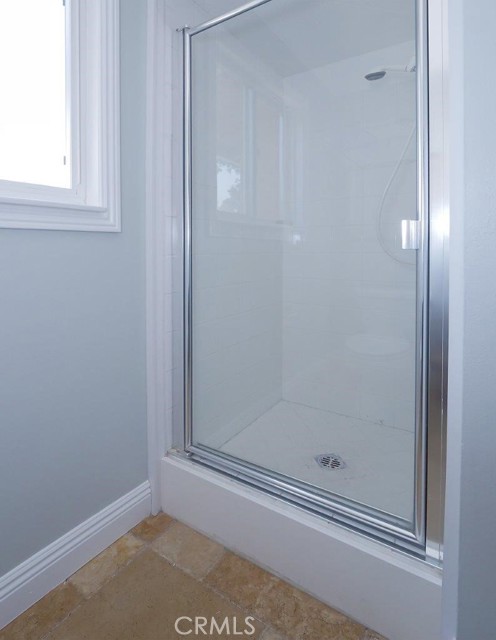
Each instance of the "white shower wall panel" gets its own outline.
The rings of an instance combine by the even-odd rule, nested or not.
[[[286,231],[283,272],[283,396],[285,400],[409,430],[414,430],[416,269],[414,252],[400,250],[401,219],[415,218],[416,184],[415,144],[413,139],[384,201],[379,234],[378,213],[382,197],[415,124],[415,74],[391,74],[380,81],[367,82],[363,76],[374,67],[409,63],[414,51],[413,41],[335,63],[284,79],[287,90],[300,96],[301,107],[291,115],[299,140],[299,155],[293,159],[300,171],[300,188],[293,206],[291,226]]]

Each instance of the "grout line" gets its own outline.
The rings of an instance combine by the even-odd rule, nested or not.
[[[81,597],[81,601],[72,609],[68,612],[66,616],[57,622],[48,630],[46,634],[41,637],[40,640],[44,640],[50,636],[54,631],[72,615],[85,603],[90,599],[84,597],[76,588],[76,587],[70,583],[76,590]],[[65,582],[69,582],[68,578]]]
[[[304,407],[312,410],[348,418],[351,420],[356,420],[367,424],[391,429],[408,433],[414,436],[414,431],[392,425],[370,420],[364,418],[351,416],[347,414],[337,412],[325,409],[318,408],[299,402],[294,402],[283,398],[282,401],[283,402],[293,405]]]
[[[109,582],[118,575],[146,550],[147,544],[129,531],[103,550],[101,553],[96,556],[68,578],[67,580],[77,591],[83,598],[83,600],[89,600],[103,588]],[[85,595],[75,583],[71,582],[71,578],[80,570],[95,560],[98,556],[102,554],[126,536],[131,537],[142,543],[142,544],[133,555],[129,557],[128,561],[122,565],[117,566],[115,570],[101,585],[95,592],[89,595]]]
[[[207,582],[203,582],[198,580],[205,588],[207,590],[215,594],[220,597],[231,605],[254,618],[258,622],[264,627],[262,630],[262,635],[265,631],[265,628],[270,626],[271,624],[256,615],[253,611],[248,609],[243,605],[230,597],[230,594],[222,590],[215,587]]]
[[[264,631],[271,625],[253,613],[255,612],[248,609],[239,602],[235,600],[226,592],[217,588],[205,581],[205,579],[222,560],[225,557],[226,553],[233,553],[223,546],[223,552],[219,559],[215,561],[206,574],[202,577],[198,577],[190,573],[189,571],[165,557],[152,548],[151,551],[157,555],[160,559],[194,580],[202,586],[207,591],[212,592],[237,609],[249,615],[263,627],[262,634],[266,632]]]
[[[260,640],[265,640],[266,637],[271,631],[274,632],[280,636],[280,640],[290,640],[287,636],[287,635],[283,633],[273,626],[271,625],[267,625],[263,631],[259,639]]]
[[[221,588],[212,585],[202,580],[202,584],[204,584],[206,588],[229,602],[229,603],[245,612],[265,626],[259,639],[261,640],[266,631],[270,629],[274,629],[283,636],[286,637],[283,633],[275,627],[272,620],[267,620],[261,617],[253,610],[248,608],[233,598],[231,594]],[[229,553],[247,562],[254,567],[266,572],[275,581],[283,583],[284,581],[277,576],[263,569],[251,561],[247,559],[224,547],[224,553],[221,558],[225,557],[226,553]],[[256,609],[259,602],[260,598],[264,596],[269,589],[273,586],[274,582],[272,580],[262,588],[256,599],[253,609]],[[205,578],[210,574],[212,570],[203,577]],[[220,561],[214,565],[216,566],[221,562]]]
[[[205,575],[198,579],[200,583],[204,583],[205,580],[223,560],[228,552],[230,551],[225,547],[223,547],[223,551],[219,558],[213,561],[212,565],[210,566],[205,574]]]
[[[280,399],[274,402],[270,408],[265,411],[253,421],[241,429],[239,432],[232,435],[224,442],[216,448],[219,450],[219,451],[233,440],[243,433],[244,431],[250,427],[258,420],[274,409],[274,408],[282,402],[284,402],[284,398],[280,398]]]
[[[105,581],[101,585],[95,592],[87,596],[71,581],[71,578],[77,571],[66,579],[62,584],[66,583],[73,587],[81,599],[75,607],[68,612],[66,616],[54,624],[40,640],[44,640],[52,633],[84,604],[92,599],[99,594],[101,590],[134,561],[138,559],[144,552],[147,547],[145,542],[140,549],[130,558],[128,562],[120,567]],[[142,542],[144,542],[136,536],[128,532],[111,544],[114,544],[127,535],[131,535]],[[103,553],[113,545],[109,545],[101,553]],[[99,553],[98,555],[87,563],[88,564],[100,555]]]
[[[136,534],[132,534],[132,529],[127,533],[129,533],[138,539],[143,542],[144,546],[149,547],[170,528],[173,524],[179,522],[170,516],[170,521],[166,525],[162,531],[161,531],[154,537],[150,540],[146,540],[142,538]],[[157,515],[151,517],[156,517],[161,514],[168,515],[161,511]],[[135,526],[139,526],[140,522]]]

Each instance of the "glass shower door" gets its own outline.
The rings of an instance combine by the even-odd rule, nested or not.
[[[423,203],[417,201],[422,168],[422,137],[418,135],[416,3],[412,0],[341,2],[271,0],[257,7],[185,32],[186,91],[186,398],[187,446],[192,453],[306,503],[377,526],[409,540],[417,539],[423,477],[422,428],[424,267],[422,227]]]

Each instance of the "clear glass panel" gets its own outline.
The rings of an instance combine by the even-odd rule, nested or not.
[[[192,141],[193,441],[410,522],[413,518],[416,414],[417,300],[416,250],[401,249],[401,219],[416,219],[416,117],[415,0],[381,0],[343,1],[274,0],[263,6],[192,36]]]
[[[70,170],[68,164],[66,138],[66,65],[65,12],[62,0],[1,0],[0,5],[0,76],[2,80],[2,98],[0,102],[0,180],[63,187],[70,187]]]

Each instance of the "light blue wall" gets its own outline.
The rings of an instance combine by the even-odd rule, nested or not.
[[[145,327],[144,185],[146,0],[121,0],[121,28],[122,234],[10,230],[0,230],[0,576],[131,489],[146,480]]]

